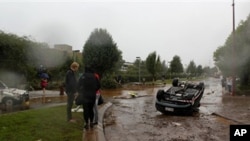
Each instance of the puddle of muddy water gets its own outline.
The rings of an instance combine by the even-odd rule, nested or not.
[[[220,106],[222,99],[222,88],[220,84],[220,79],[210,78],[208,80],[207,78],[204,82],[206,86],[205,89],[203,96],[201,100],[201,104],[200,111],[205,113],[206,114],[210,114],[214,112],[220,111],[221,110]]]

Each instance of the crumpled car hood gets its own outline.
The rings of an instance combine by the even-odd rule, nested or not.
[[[6,94],[12,95],[15,96],[21,95],[27,93],[27,92],[28,91],[19,89],[13,88],[7,88],[9,89],[5,89],[2,91]]]

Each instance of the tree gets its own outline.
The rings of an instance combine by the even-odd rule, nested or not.
[[[179,56],[175,55],[170,63],[170,69],[171,73],[175,73],[178,74],[179,73],[183,73],[183,66],[181,62],[181,60]]]
[[[249,83],[250,69],[250,55],[249,57],[250,51],[250,31],[249,33],[250,27],[250,15],[249,15],[246,21],[241,21],[239,25],[235,31],[235,34],[231,33],[227,39],[224,45],[221,46],[217,48],[217,49],[214,53],[214,60],[216,65],[221,71],[223,75],[228,76],[232,75],[231,76],[235,74],[236,76],[240,77],[241,83],[241,85],[248,85]]]
[[[28,44],[28,42],[25,38],[19,37],[13,34],[7,34],[1,31],[0,32],[0,50],[1,48],[0,57],[0,63],[1,61],[0,69],[5,69],[9,71],[14,71],[18,73],[25,73],[26,62],[25,64],[26,58],[25,52],[26,52],[25,48]]]
[[[35,42],[31,40],[26,36],[20,37],[16,35],[4,33],[3,31],[0,31],[0,64],[1,62],[0,69],[0,79],[3,79],[6,83],[10,82],[11,83],[16,83],[11,85],[17,85],[20,83],[25,83],[33,86],[37,86],[39,79],[37,76],[37,67],[42,64],[48,68],[50,73],[54,80],[61,80],[65,73],[65,69],[61,70],[59,67],[63,65],[68,57],[67,53],[53,49],[49,48],[48,43],[43,43]],[[69,65],[67,65],[68,70]]]
[[[157,58],[156,52],[151,52],[153,53],[150,53],[146,59],[146,65],[148,72],[152,75],[153,79],[153,82],[155,80],[156,70],[157,63],[156,56]]]
[[[150,73],[153,79],[153,81],[157,79],[158,78],[163,77],[167,77],[165,76],[167,72],[167,67],[164,59],[162,62],[161,59],[159,55],[157,56],[156,52],[151,52],[153,53],[150,53],[146,59],[146,66],[147,72],[144,73],[146,74]]]
[[[161,71],[161,73],[165,78],[167,73],[168,68],[166,64],[166,61],[164,59],[161,64],[161,68],[162,66]]]
[[[91,67],[93,69],[100,74],[101,77],[104,73],[112,71],[119,63],[122,57],[121,56],[122,53],[119,49],[118,51],[117,45],[113,40],[111,35],[104,29],[95,29],[91,34],[87,41],[86,42],[83,48],[83,58],[85,66]]]
[[[203,72],[203,70],[202,65],[198,65],[196,69],[196,72],[198,76],[201,76]]]
[[[222,71],[223,75],[224,75],[228,76],[233,74],[231,74],[232,72],[232,63],[231,50],[227,49],[227,47],[225,46],[220,46],[214,53],[214,57],[215,65]]]
[[[194,61],[190,61],[190,62],[187,68],[187,73],[192,74],[190,75],[195,76],[196,72],[196,65]]]
[[[157,73],[155,74],[161,75],[162,69],[163,71],[162,63],[160,57],[161,56],[158,56],[156,62],[156,71]]]

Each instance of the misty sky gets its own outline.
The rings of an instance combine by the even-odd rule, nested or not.
[[[133,62],[138,56],[145,60],[149,53],[156,51],[163,61],[170,62],[174,55],[179,55],[185,68],[192,59],[197,65],[208,66],[213,66],[213,52],[220,46],[224,44],[226,39],[232,31],[232,0],[92,0],[52,0],[0,0],[0,30],[20,36],[30,36],[32,40],[40,42],[46,42],[52,46],[55,44],[67,44],[72,46],[74,50],[81,50],[92,31],[96,28],[102,28],[107,30],[113,38],[114,42],[117,43],[118,49],[122,51],[123,59],[129,62]],[[250,0],[235,0],[235,22],[236,26],[250,14]]]

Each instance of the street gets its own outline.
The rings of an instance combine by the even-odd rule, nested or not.
[[[116,96],[111,100],[113,104],[105,113],[104,124],[104,128],[106,139],[109,141],[142,141],[140,140],[149,141],[201,141],[205,140],[212,141],[229,141],[229,128],[230,124],[249,124],[250,114],[249,115],[250,107],[250,98],[245,96],[232,96],[227,94],[222,90],[219,79],[209,78],[204,81],[206,86],[204,94],[201,100],[201,106],[199,112],[192,115],[193,116],[176,115],[172,114],[164,115],[157,111],[154,104],[156,92],[160,89],[167,89],[170,85],[164,87],[150,88],[140,88],[132,91],[143,96],[135,98],[126,98],[127,93],[131,92],[131,90],[124,90],[119,93],[123,96]],[[108,94],[109,92],[104,93]]]

